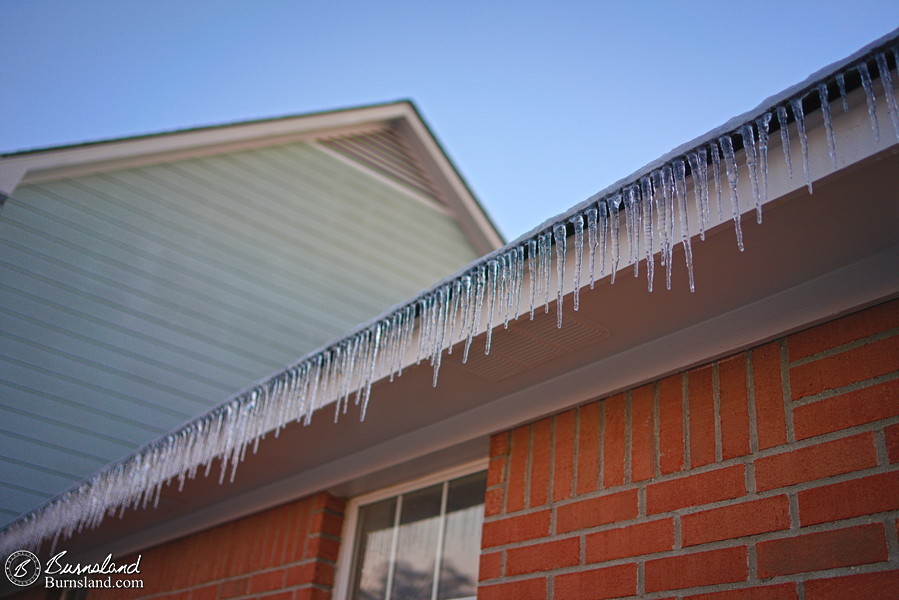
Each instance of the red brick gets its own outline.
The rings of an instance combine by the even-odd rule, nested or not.
[[[605,399],[604,403],[602,481],[604,489],[621,485],[625,482],[626,416],[626,399],[624,393]]]
[[[580,563],[580,538],[575,537],[506,550],[506,575],[510,576],[541,572],[561,568],[573,566]]]
[[[750,454],[750,440],[748,398],[746,375],[746,357],[743,353],[718,363],[719,385],[719,399],[721,438],[722,459],[725,460]]]
[[[692,467],[707,465],[716,461],[716,439],[714,403],[712,381],[712,366],[706,366],[688,372],[688,391],[690,446],[690,462]]]
[[[527,464],[529,449],[530,426],[522,426],[512,431],[508,481],[506,493],[506,512],[514,512],[525,508]]]
[[[654,514],[743,496],[746,492],[745,485],[745,470],[741,464],[725,468],[648,485],[646,493],[648,514]]]
[[[780,347],[776,341],[757,348],[752,351],[754,395],[756,414],[756,425],[759,449],[763,450],[783,444],[787,441],[786,432],[783,385],[780,352]]]
[[[581,600],[587,598],[598,600],[623,597],[636,594],[637,588],[637,568],[634,563],[585,571],[556,576],[554,580],[554,600]]]
[[[655,553],[673,549],[674,545],[674,530],[673,519],[664,519],[655,521],[640,523],[620,528],[602,531],[586,536],[585,543],[585,563],[591,563],[600,562]]]
[[[509,451],[509,445],[510,437],[508,432],[503,432],[498,434],[493,435],[490,440],[490,447],[489,449],[490,457],[495,457],[501,455],[507,455]]]
[[[277,570],[258,573],[253,575],[250,581],[250,592],[255,593],[276,590],[284,587],[285,573],[283,570]]]
[[[794,400],[889,373],[899,369],[899,335],[878,341],[825,358],[795,367],[790,370],[791,392]]]
[[[578,408],[578,449],[576,494],[582,494],[598,490],[599,474],[599,402],[594,402]]]
[[[545,510],[536,513],[532,513],[485,523],[483,529],[482,547],[487,548],[500,545],[531,540],[548,535],[550,526],[550,510]]]
[[[899,301],[891,301],[814,327],[789,336],[787,340],[790,361],[793,361],[880,333],[892,328],[899,327]]]
[[[682,375],[674,375],[662,380],[659,385],[659,460],[661,473],[666,474],[683,470],[684,466],[684,442],[683,419],[682,386]]]
[[[545,578],[537,578],[520,581],[481,586],[478,587],[478,600],[507,600],[511,599],[522,600],[546,600],[547,596]]]
[[[572,494],[574,477],[574,434],[575,410],[570,410],[555,416],[553,480],[553,501],[556,502],[570,498]]]
[[[899,423],[888,427],[884,429],[887,451],[890,463],[895,463],[899,462]]]
[[[638,511],[638,491],[633,489],[559,506],[556,510],[557,514],[556,527],[558,533],[563,533],[636,518]]]
[[[508,457],[504,456],[499,456],[489,460],[486,485],[490,487],[504,483],[505,469],[507,463]]]
[[[733,539],[751,535],[786,529],[790,528],[789,503],[786,496],[776,496],[774,497],[751,501],[686,515],[682,517],[682,526],[683,546],[689,546],[723,540]]]
[[[218,584],[213,584],[191,590],[190,600],[217,600],[218,588]]]
[[[789,538],[757,543],[758,575],[763,578],[886,561],[887,557],[887,549],[883,523],[866,525],[831,531],[812,533]]]
[[[286,591],[281,593],[269,594],[259,597],[265,600],[294,600],[295,596],[293,591]]]
[[[549,501],[549,486],[552,433],[552,419],[548,418],[537,422],[533,425],[532,432],[529,507],[543,506]]]
[[[308,588],[303,588],[299,589],[294,592],[294,600],[332,600],[330,590],[326,590],[314,587],[310,587]]]
[[[334,571],[334,567],[329,563],[321,561],[310,561],[305,563],[288,568],[286,572],[284,585],[287,587],[306,584],[318,584],[328,586],[333,585]]]
[[[504,491],[502,488],[486,489],[485,496],[485,516],[492,516],[501,514],[504,500]]]
[[[795,583],[785,583],[785,584],[745,588],[687,596],[683,600],[794,600],[798,598],[798,595]]]
[[[899,471],[890,472],[806,490],[799,492],[798,497],[800,522],[803,526],[899,509]]]
[[[645,565],[645,592],[652,592],[727,583],[746,581],[748,577],[748,565],[747,550],[745,546],[675,556],[647,561]]]
[[[655,388],[654,384],[638,388],[632,392],[631,399],[631,482],[643,481],[652,478],[655,472],[654,447],[655,436],[654,415],[654,394]]]
[[[888,598],[894,598],[899,588],[899,570],[893,570],[861,574],[852,574],[831,578],[812,580],[805,582],[805,593],[806,600],[884,600]]]
[[[224,600],[241,596],[247,594],[249,579],[248,577],[243,577],[241,578],[228,580],[221,583],[219,589],[218,598]]]
[[[312,516],[311,528],[313,532],[322,533],[339,537],[342,533],[343,517],[327,511],[321,511]]]
[[[859,470],[875,466],[877,462],[873,433],[864,433],[759,459],[755,463],[756,487],[758,491],[763,491]]]
[[[794,408],[794,428],[797,439],[803,439],[899,415],[899,379],[890,381]]]
[[[493,552],[480,555],[479,568],[479,574],[478,581],[484,581],[497,578],[502,575],[502,552]]]
[[[336,561],[339,549],[339,541],[325,536],[314,536],[308,536],[305,554],[304,558],[317,558],[325,560]]]

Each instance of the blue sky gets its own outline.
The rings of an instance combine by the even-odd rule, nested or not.
[[[797,2],[527,2],[424,2],[223,0],[0,0],[0,82],[0,152],[323,110],[411,98],[505,235],[512,239],[685,142],[899,26],[899,2],[873,0]]]

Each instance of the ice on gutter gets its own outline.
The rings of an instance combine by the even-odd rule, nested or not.
[[[694,287],[691,245],[694,231],[703,239],[707,228],[729,214],[734,223],[737,246],[743,250],[738,173],[746,172],[758,223],[768,196],[769,139],[778,134],[781,151],[778,156],[791,176],[800,174],[812,192],[806,115],[820,107],[830,156],[836,169],[837,150],[833,132],[831,102],[848,110],[847,92],[852,87],[863,89],[873,136],[886,135],[877,119],[874,79],[878,77],[895,135],[899,140],[899,113],[889,68],[899,62],[898,30],[846,58],[814,74],[805,81],[765,100],[756,108],[683,145],[498,250],[483,257],[407,302],[396,306],[342,338],[306,356],[289,367],[250,386],[215,409],[102,470],[8,526],[2,533],[0,549],[4,555],[18,548],[35,548],[48,539],[55,542],[129,509],[142,509],[157,503],[164,484],[176,480],[180,488],[199,473],[210,475],[215,466],[220,482],[231,479],[248,450],[255,451],[264,435],[276,435],[291,422],[309,423],[314,413],[333,403],[335,420],[353,402],[364,420],[373,382],[401,376],[406,364],[431,363],[436,387],[443,353],[461,352],[466,361],[475,337],[486,332],[485,351],[489,355],[494,328],[542,310],[547,313],[555,300],[558,326],[562,327],[562,308],[566,289],[573,289],[573,308],[578,309],[580,288],[608,275],[613,283],[622,261],[632,266],[636,276],[642,260],[649,291],[657,284],[655,258],[658,253],[666,287],[671,288],[675,245],[683,246],[691,291]],[[574,253],[573,267],[566,273],[569,251]],[[797,140],[790,140],[790,123],[795,126]],[[799,157],[792,155],[798,140]]]

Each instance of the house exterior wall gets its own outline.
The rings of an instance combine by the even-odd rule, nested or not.
[[[265,598],[269,600],[328,600],[332,586],[345,504],[343,500],[324,492],[271,509],[147,550],[141,554],[140,568],[144,589],[90,590],[90,600],[135,600],[145,598],[161,600],[239,600],[251,598]],[[122,564],[132,563],[136,556],[115,559]]]
[[[895,300],[777,339],[769,343],[492,436],[480,560],[479,600],[532,599],[634,598],[690,600],[829,600],[891,597],[899,585],[899,302]],[[144,590],[91,590],[89,598],[212,600],[257,598],[272,600],[329,600],[335,575],[345,501],[323,492],[140,552]],[[56,600],[60,593],[35,588],[16,597],[22,600]],[[135,557],[114,557],[124,565]]]
[[[5,423],[0,441],[5,450],[0,461],[0,526],[148,441],[166,433],[258,380],[449,274],[478,256],[453,217],[310,144],[291,144],[23,185],[17,188],[0,213],[0,422]],[[28,440],[13,432],[30,432]]]
[[[526,425],[492,437],[482,545],[479,599],[550,598],[554,600],[630,597],[720,600],[742,598],[775,599],[886,598],[899,589],[899,543],[897,537],[899,494],[899,301],[893,301],[779,339],[767,344]]]

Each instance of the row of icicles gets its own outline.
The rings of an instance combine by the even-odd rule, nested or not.
[[[518,319],[525,301],[531,320],[540,308],[547,313],[554,298],[558,323],[561,328],[567,251],[573,245],[573,309],[578,310],[584,255],[588,257],[587,275],[591,289],[597,279],[606,276],[606,263],[613,284],[623,255],[639,276],[639,263],[643,260],[649,292],[654,288],[654,252],[658,251],[667,289],[671,287],[673,248],[679,241],[683,246],[691,292],[694,287],[688,208],[687,168],[693,180],[693,200],[700,240],[711,221],[712,195],[720,223],[725,209],[733,216],[738,248],[743,249],[738,195],[738,167],[733,136],[741,139],[759,224],[767,197],[769,131],[775,118],[780,132],[783,158],[791,178],[793,174],[789,120],[795,121],[806,185],[812,190],[802,96],[784,102],[730,134],[713,139],[676,158],[526,240],[487,256],[466,272],[428,292],[363,329],[226,402],[208,414],[99,473],[8,527],[3,535],[2,551],[37,547],[45,539],[56,541],[84,528],[98,526],[106,516],[157,505],[163,485],[177,480],[179,489],[200,472],[208,477],[216,460],[220,463],[219,481],[232,480],[250,445],[255,453],[261,439],[271,431],[277,437],[281,429],[294,420],[308,425],[316,409],[336,397],[335,421],[353,399],[364,418],[374,380],[401,375],[408,353],[414,353],[416,365],[426,359],[433,367],[433,382],[436,387],[443,352],[451,354],[457,344],[466,362],[475,336],[486,330],[485,353],[490,352],[493,327]],[[879,139],[875,92],[866,62],[861,62],[835,76],[844,111],[849,111],[844,75],[855,70],[863,88],[874,137]],[[899,139],[899,113],[885,53],[874,55],[894,129]],[[827,84],[822,82],[806,93],[819,95],[830,156],[836,168],[837,162]],[[522,289],[526,271],[530,282],[527,291]],[[892,48],[893,58],[899,58],[899,49]]]

